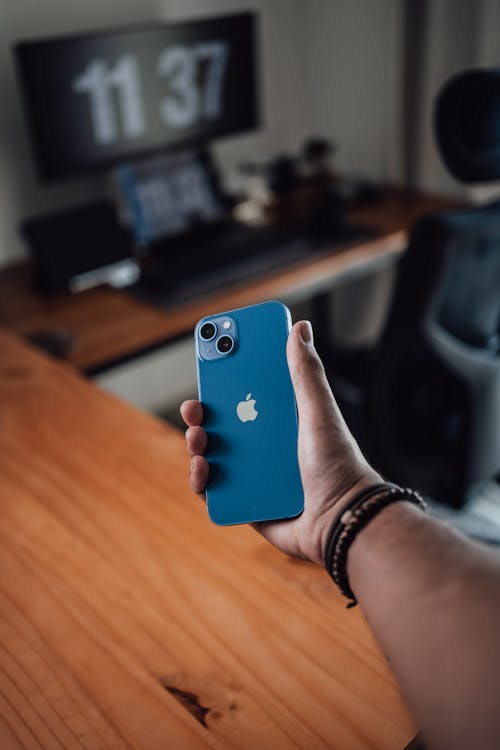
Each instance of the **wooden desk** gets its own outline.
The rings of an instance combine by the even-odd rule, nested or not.
[[[25,335],[41,329],[66,329],[75,336],[75,348],[68,361],[88,374],[95,373],[190,333],[199,318],[209,313],[279,297],[293,298],[327,290],[347,276],[357,272],[366,272],[392,260],[404,250],[409,226],[422,214],[458,205],[455,201],[398,189],[388,189],[383,198],[353,212],[352,219],[372,226],[381,232],[381,236],[375,240],[358,243],[348,248],[335,249],[311,260],[223,290],[189,303],[164,311],[140,302],[125,293],[102,288],[74,296],[66,295],[50,298],[35,294],[31,289],[29,265],[25,262],[0,272],[0,323],[18,333]]]
[[[286,558],[247,527],[221,529],[209,523],[202,503],[187,490],[187,464],[183,437],[172,428],[98,390],[68,367],[39,354],[0,330],[0,747],[4,750],[76,749],[181,750],[204,748],[379,750],[402,750],[414,732],[396,686],[359,610],[348,610],[323,570]]]

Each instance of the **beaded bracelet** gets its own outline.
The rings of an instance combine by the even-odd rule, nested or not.
[[[426,506],[422,498],[416,491],[388,483],[384,483],[371,486],[357,494],[334,522],[327,538],[324,561],[326,569],[344,596],[350,600],[346,608],[351,608],[357,604],[357,600],[351,589],[347,573],[347,557],[351,545],[358,534],[382,509],[395,502],[406,501],[413,503],[425,511]]]

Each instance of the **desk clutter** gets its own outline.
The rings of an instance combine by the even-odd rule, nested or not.
[[[292,264],[224,286],[215,293],[206,294],[173,304],[167,309],[150,303],[125,291],[102,286],[75,294],[64,292],[41,294],[33,286],[33,262],[22,261],[0,270],[0,323],[23,336],[42,335],[61,332],[72,336],[71,346],[66,352],[68,362],[89,375],[93,375],[191,334],[195,324],[209,309],[230,309],[272,298],[302,298],[325,291],[347,279],[366,274],[394,263],[405,247],[408,227],[419,217],[428,212],[456,206],[455,201],[405,190],[385,189],[379,200],[357,204],[349,209],[349,218],[355,226],[369,226],[377,236],[328,247]]]
[[[37,174],[45,182],[81,175],[91,169],[111,174],[111,198],[44,216],[28,217],[20,227],[32,259],[36,286],[42,293],[77,292],[106,284],[115,288],[136,287],[139,294],[168,307],[171,296],[187,297],[185,291],[192,277],[191,296],[200,293],[200,278],[213,289],[305,257],[318,246],[317,236],[338,244],[362,237],[363,231],[348,223],[343,198],[328,163],[333,149],[326,139],[308,139],[299,157],[279,156],[264,167],[270,192],[280,205],[274,216],[263,217],[262,226],[250,226],[232,216],[234,207],[244,196],[228,195],[210,150],[211,144],[221,137],[258,129],[261,117],[258,53],[259,29],[256,13],[239,13],[215,18],[172,24],[151,24],[146,27],[18,42],[13,50]],[[314,199],[307,189],[298,204],[294,193],[301,193],[306,182],[314,187]]]
[[[355,189],[353,183],[338,178],[324,161],[306,161],[308,167],[302,174],[291,157],[281,157],[262,167],[243,165],[243,172],[266,171],[268,186],[267,201],[258,207],[255,199],[252,221],[241,220],[252,199],[242,193],[236,197],[223,192],[221,177],[209,150],[199,152],[185,151],[132,164],[121,164],[113,170],[112,179],[114,202],[104,200],[58,213],[24,220],[21,228],[33,262],[35,284],[42,293],[69,291],[74,293],[104,284],[124,288],[153,304],[166,307],[242,280],[308,259],[311,255],[376,235],[375,228],[353,222],[347,210],[355,204],[380,198],[380,189]],[[304,151],[313,151],[324,141],[316,139],[305,144]]]

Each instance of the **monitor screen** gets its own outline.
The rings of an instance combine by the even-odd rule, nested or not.
[[[137,162],[120,164],[112,171],[119,209],[122,216],[131,227],[137,244],[148,245],[156,240],[187,231],[192,228],[219,221],[225,217],[227,209],[220,202],[209,153],[180,152]]]
[[[137,28],[17,43],[15,52],[20,82],[39,175],[48,180],[77,174],[91,169],[102,168],[144,153],[176,146],[197,146],[215,138],[252,129],[258,125],[257,81],[255,46],[255,16],[251,12],[199,21]]]

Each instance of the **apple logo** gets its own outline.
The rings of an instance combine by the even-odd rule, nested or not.
[[[238,418],[243,422],[253,421],[257,418],[258,412],[255,408],[256,399],[251,399],[251,393],[248,393],[244,401],[240,401],[237,405],[236,410]]]

